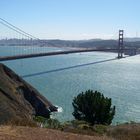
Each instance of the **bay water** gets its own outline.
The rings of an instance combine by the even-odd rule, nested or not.
[[[90,89],[99,91],[108,97],[112,98],[112,104],[116,106],[116,113],[113,122],[113,124],[133,121],[140,122],[140,55],[138,55],[121,59],[116,59],[117,55],[116,53],[96,52],[91,52],[87,53],[80,53],[63,55],[53,56],[49,56],[25,59],[18,60],[8,61],[3,62],[33,86],[44,96],[49,100],[55,105],[59,106],[60,112],[52,114],[53,116],[61,121],[66,121],[74,119],[72,115],[73,110],[72,103],[73,98],[83,91]],[[16,46],[15,47],[9,46],[0,46],[0,56],[11,55],[15,54],[12,48],[16,48],[17,55],[20,51],[20,47]],[[50,47],[46,49],[49,51],[55,51],[66,50],[63,48],[52,48]],[[24,47],[25,53],[30,53],[30,48]],[[37,53],[44,50],[38,46]]]

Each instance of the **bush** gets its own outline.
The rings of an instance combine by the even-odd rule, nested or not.
[[[61,128],[61,124],[57,119],[53,119],[49,118],[51,119],[47,119],[45,126],[47,128],[53,129],[57,129]]]
[[[80,124],[76,127],[79,129],[83,130],[87,130],[91,129],[92,131],[92,127],[90,125],[86,124]]]
[[[113,118],[115,113],[115,106],[111,107],[111,98],[104,97],[104,95],[99,92],[95,91],[94,93],[92,90],[89,90],[84,93],[83,92],[78,95],[78,96],[74,98],[72,104],[74,109],[73,116],[78,120],[83,120],[92,124],[92,125],[97,124],[111,124]]]
[[[90,125],[88,122],[80,120],[81,121],[77,120],[72,120],[71,123],[74,127],[78,127],[77,126],[85,124],[86,125]]]
[[[39,123],[45,124],[45,123],[47,119],[48,118],[45,118],[41,116],[36,116],[32,119],[35,119],[33,120]]]
[[[94,131],[98,133],[99,134],[105,134],[107,132],[108,126],[104,125],[95,125],[94,127]]]

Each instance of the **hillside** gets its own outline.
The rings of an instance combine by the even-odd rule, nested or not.
[[[26,82],[16,74],[10,69],[6,66],[2,64],[0,64],[0,124],[7,123],[14,120],[14,121],[31,120],[35,116],[40,116],[49,117],[51,111],[57,111],[57,108],[54,106],[45,98],[34,88]]]
[[[20,45],[24,46],[22,45],[28,46],[32,45],[52,47],[62,47],[66,48],[68,47],[73,48],[71,47],[78,48],[117,48],[118,44],[118,40],[112,40],[114,39],[106,40],[99,39],[83,40],[58,40],[60,39],[52,40],[23,40],[24,44],[22,43],[21,45],[21,40],[17,39],[12,39],[6,40],[2,39],[4,40],[0,40],[0,46],[15,46],[19,45],[20,47]],[[133,47],[140,48],[140,38],[126,38],[125,37],[124,42],[125,47],[129,47],[131,48]]]
[[[91,135],[89,131],[88,135],[85,135],[81,133],[76,133],[68,132],[57,130],[43,128],[33,127],[14,126],[0,126],[0,140],[140,140],[140,124],[132,123],[134,124],[124,124],[116,126],[108,126],[107,130],[103,134],[99,134],[99,132],[94,132],[94,135]],[[86,129],[85,131],[87,131]],[[91,133],[93,133],[92,131]]]
[[[23,127],[17,126],[19,127],[13,126],[14,127],[8,126],[1,126],[0,129],[0,140],[113,140],[111,139],[106,136],[98,137],[100,136],[92,136],[76,134],[71,133],[63,132],[57,130],[53,130],[41,128],[37,128]]]

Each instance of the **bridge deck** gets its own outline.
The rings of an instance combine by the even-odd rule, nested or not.
[[[62,51],[49,52],[43,53],[29,54],[22,55],[8,56],[4,56],[0,57],[0,61],[6,61],[20,59],[31,58],[35,57],[50,56],[57,55],[68,54],[73,53],[88,52],[92,52],[99,51],[108,52],[111,51],[109,52],[113,51],[116,52],[114,51],[118,51],[118,49],[82,49],[78,50],[74,50]],[[127,50],[131,50],[129,49],[124,49]]]

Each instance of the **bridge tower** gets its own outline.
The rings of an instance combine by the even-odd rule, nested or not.
[[[123,57],[124,49],[124,42],[123,44],[124,39],[123,38],[124,34],[124,30],[119,30],[119,36],[118,49],[118,58],[122,58]]]

